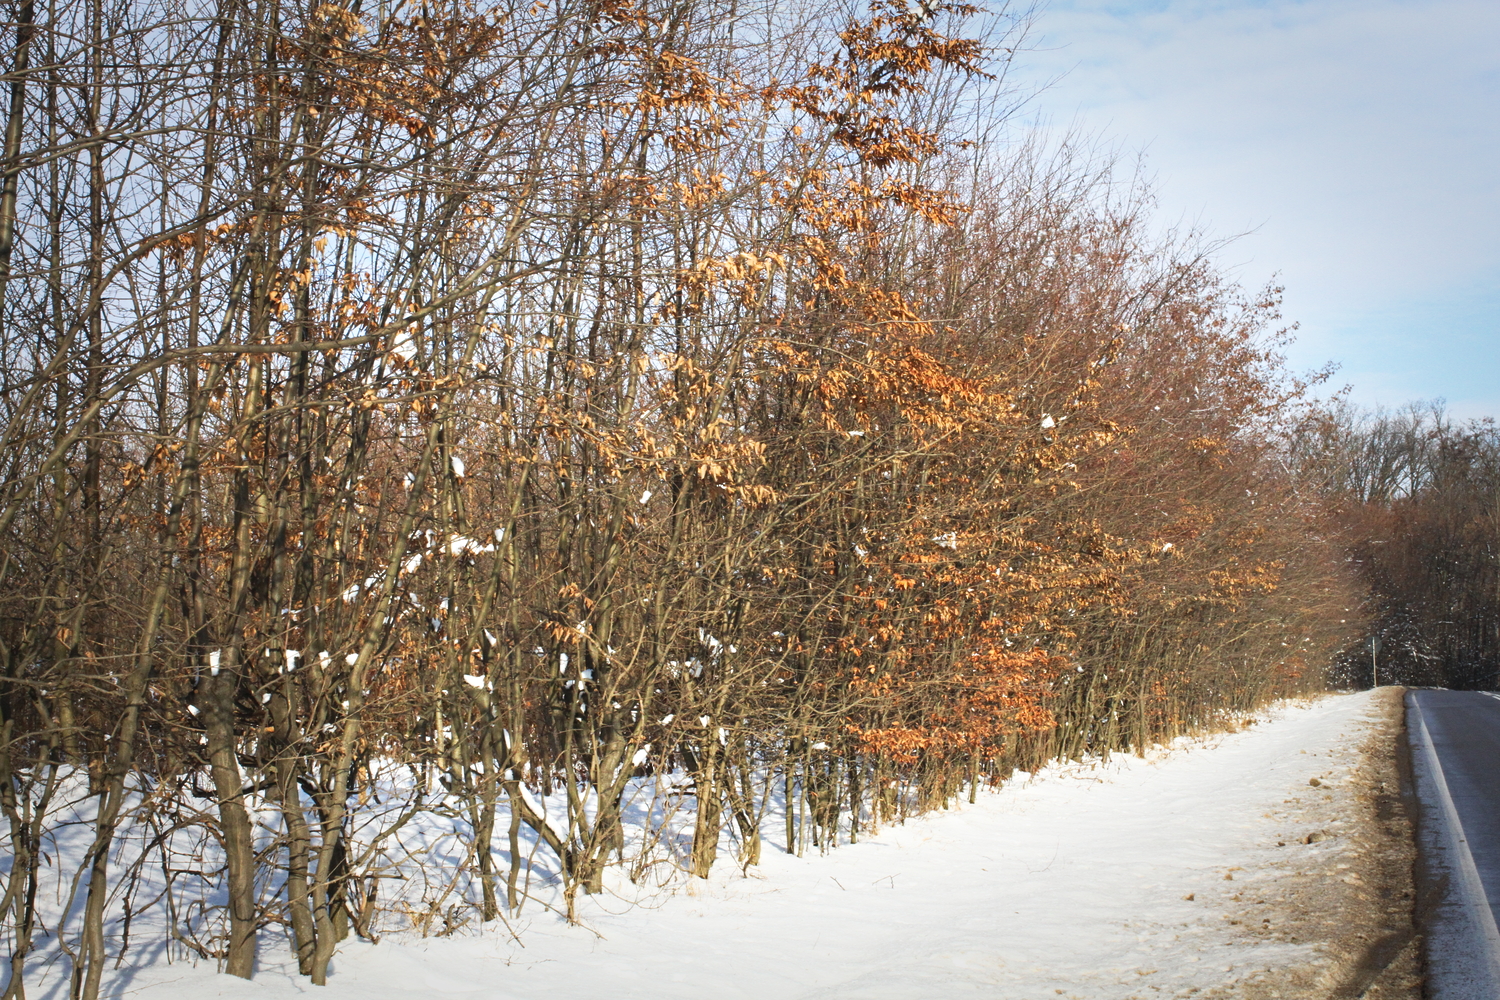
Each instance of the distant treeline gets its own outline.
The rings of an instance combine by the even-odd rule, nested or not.
[[[1500,431],[1491,420],[1460,422],[1447,417],[1441,404],[1414,404],[1403,409],[1366,411],[1346,406],[1324,415],[1312,436],[1319,459],[1312,463],[1344,521],[1349,558],[1368,594],[1369,634],[1341,658],[1338,673],[1346,684],[1397,683],[1469,689],[1500,689]]]
[[[0,712],[0,784],[10,859],[0,909],[16,988],[33,948],[63,946],[75,996],[93,1000],[131,925],[250,976],[261,930],[284,927],[304,973],[321,983],[338,940],[380,926],[373,823],[457,822],[466,850],[424,860],[452,876],[428,903],[450,923],[498,918],[524,903],[525,836],[551,861],[569,905],[625,856],[625,792],[669,774],[693,834],[681,867],[704,876],[727,843],[753,865],[772,814],[787,850],[832,844],[1054,757],[1149,745],[1275,698],[1323,688],[1326,664],[1362,634],[1361,604],[1321,482],[1307,474],[1309,403],[1278,355],[1277,292],[1237,288],[1192,238],[1154,236],[1143,191],[1080,147],[1030,148],[1004,121],[995,73],[1021,25],[991,12],[987,39],[964,33],[975,8],[876,1],[856,14],[813,4],[584,0],[357,5],[279,0],[81,1],[13,7],[0,250]],[[1423,480],[1360,497],[1370,516],[1470,530],[1448,476],[1492,469],[1456,434]],[[88,836],[77,858],[49,848],[63,824]],[[394,763],[422,780],[394,786],[371,777]],[[39,925],[38,898],[73,905]]]

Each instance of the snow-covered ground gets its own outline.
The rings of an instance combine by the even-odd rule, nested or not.
[[[378,1000],[471,994],[492,998],[615,998],[924,1000],[968,995],[1023,1000],[1184,996],[1253,979],[1264,970],[1308,961],[1313,946],[1254,934],[1229,920],[1243,910],[1233,898],[1245,892],[1271,898],[1286,867],[1332,870],[1339,838],[1302,845],[1296,834],[1338,828],[1326,814],[1304,832],[1293,828],[1309,815],[1285,804],[1308,794],[1310,777],[1335,787],[1350,774],[1375,712],[1368,692],[1279,707],[1238,733],[1191,741],[1138,757],[1056,767],[965,804],[818,857],[794,858],[768,848],[763,864],[744,878],[730,861],[717,875],[633,904],[618,896],[595,897],[580,904],[581,927],[534,908],[513,925],[520,942],[497,922],[476,933],[426,940],[389,935],[378,945],[350,941],[341,947],[327,988],[312,987],[281,963],[287,948],[268,931],[256,980],[247,982],[215,974],[209,965],[155,964],[119,970],[107,985],[109,995],[181,1000],[318,996],[333,1000]]]

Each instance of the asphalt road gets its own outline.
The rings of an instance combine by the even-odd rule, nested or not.
[[[1419,810],[1418,824],[1420,913],[1426,940],[1428,991],[1433,1000],[1500,1000],[1500,788],[1500,697],[1477,692],[1422,690],[1407,693],[1407,731],[1411,743],[1413,775]]]

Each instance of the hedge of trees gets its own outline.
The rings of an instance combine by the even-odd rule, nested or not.
[[[1157,233],[1141,188],[1083,147],[1030,147],[1004,120],[999,74],[1025,23],[1003,11],[875,0],[857,11],[807,4],[575,0],[362,5],[285,0],[21,2],[12,9],[0,237],[0,482],[0,790],[11,857],[0,909],[12,956],[7,997],[21,995],[28,954],[63,947],[75,997],[92,998],[147,907],[174,908],[156,926],[178,946],[248,977],[267,927],[285,930],[302,972],[321,984],[339,939],[381,927],[378,841],[439,812],[466,844],[433,908],[447,923],[502,918],[527,902],[527,837],[555,870],[568,912],[628,857],[631,789],[669,775],[690,835],[679,867],[702,877],[727,849],[754,865],[766,839],[791,852],[832,845],[1050,759],[1144,746],[1325,683],[1323,664],[1360,634],[1358,594],[1296,435],[1307,387],[1282,365],[1275,289],[1247,291],[1222,275],[1202,241]],[[60,922],[39,926],[38,892],[71,883]],[[55,850],[62,827],[86,831],[75,856]],[[144,902],[133,886],[160,870],[161,892]]]

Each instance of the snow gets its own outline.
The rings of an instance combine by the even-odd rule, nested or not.
[[[148,995],[158,1000],[316,996],[334,1000],[392,1000],[450,994],[495,998],[578,998],[912,1000],[969,996],[1106,1000],[1178,996],[1244,981],[1261,970],[1307,960],[1312,946],[1255,938],[1228,924],[1232,893],[1274,891],[1271,882],[1294,851],[1307,852],[1309,865],[1324,845],[1276,847],[1282,801],[1306,788],[1313,753],[1323,774],[1352,763],[1375,705],[1367,692],[1279,706],[1242,731],[1152,749],[1143,757],[1122,755],[1019,773],[1000,790],[828,852],[797,858],[780,851],[778,815],[768,820],[763,864],[742,875],[729,850],[708,881],[675,875],[638,887],[614,872],[603,895],[579,899],[579,926],[569,926],[552,908],[529,902],[520,917],[441,938],[389,932],[378,946],[351,940],[340,946],[328,987],[316,990],[297,977],[279,932],[263,933],[261,964],[253,983],[214,974],[210,963],[165,965],[151,949],[134,950],[108,983],[112,995]],[[64,996],[66,980],[54,977],[36,997]]]
[[[495,551],[495,546],[491,544],[482,544],[474,538],[458,534],[452,534],[447,544],[450,555],[458,556],[467,552],[484,553],[490,553]]]
[[[411,329],[401,331],[394,337],[390,351],[404,362],[408,363],[417,357],[418,350]]]
[[[351,584],[341,595],[342,599],[347,603],[351,602],[357,599],[362,591],[369,592],[382,581],[384,573],[368,576],[362,583]]]

